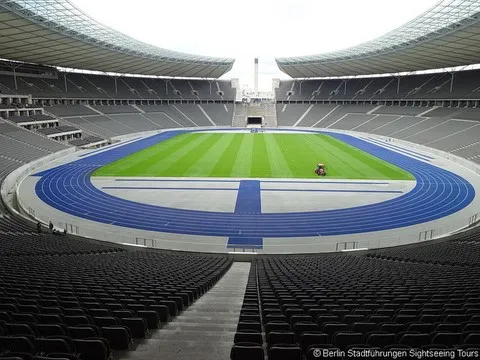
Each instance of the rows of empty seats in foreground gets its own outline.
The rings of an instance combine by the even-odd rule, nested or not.
[[[136,339],[145,338],[149,333],[175,317],[215,284],[228,269],[232,261],[225,256],[139,251],[124,249],[114,245],[89,242],[60,235],[24,233],[20,236],[13,233],[0,234],[0,265],[2,269],[0,273],[0,348],[3,355],[11,358],[30,359],[34,356],[53,356],[64,359],[108,359],[115,350],[134,351],[137,343]]]
[[[390,358],[393,351],[398,358],[409,358],[412,350],[440,351],[438,358],[452,358],[473,359],[480,350],[480,268],[478,264],[480,253],[480,236],[477,230],[469,234],[440,244],[434,243],[425,244],[419,247],[401,247],[354,255],[340,254],[308,255],[260,257],[252,262],[252,269],[231,354],[231,360],[263,360],[266,353],[270,360],[288,359],[297,360],[319,358],[318,353],[327,354],[330,359],[352,358],[353,352],[371,351],[362,357]]]

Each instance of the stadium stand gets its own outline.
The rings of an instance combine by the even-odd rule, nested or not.
[[[2,285],[0,289],[0,327],[2,334],[0,341],[4,356],[25,358],[21,353],[43,356],[55,353],[62,358],[109,359],[112,350],[130,350],[133,339],[144,338],[147,334],[180,313],[216,283],[231,265],[231,259],[220,255],[183,254],[142,251],[127,251],[109,245],[84,243],[78,240],[68,241],[68,236],[60,241],[40,236],[37,242],[29,243],[29,251],[25,251],[25,241],[5,238],[0,243],[15,243],[0,256]]]
[[[126,77],[116,77],[90,74],[57,72],[55,77],[34,77],[21,74],[17,77],[17,88],[12,75],[0,75],[0,82],[4,93],[15,94],[31,94],[34,99],[62,99],[69,98],[73,99],[138,100],[180,99],[193,100],[206,99],[222,101],[233,101],[235,97],[235,89],[232,89],[230,80],[192,80]]]
[[[300,101],[304,100],[315,101],[326,100],[333,101],[338,100],[361,101],[388,100],[463,100],[478,100],[480,70],[469,70],[456,72],[452,78],[452,73],[446,73],[411,75],[400,77],[391,76],[381,77],[338,79],[304,80],[282,80],[275,92],[277,101]]]
[[[63,122],[68,123],[97,136],[108,138],[136,132],[159,130],[166,128],[206,126],[231,126],[233,115],[233,104],[210,103],[200,104],[179,104],[166,105],[108,105],[88,107],[84,105],[56,106],[46,106],[44,111],[53,113]]]
[[[387,106],[379,104],[313,104],[277,103],[277,115],[280,126],[286,126],[311,127],[354,131],[392,137],[428,146],[439,150],[446,151],[476,162],[480,161],[480,156],[478,156],[480,131],[480,112],[477,108],[447,107],[393,106]]]
[[[267,351],[270,359],[315,359],[314,349],[325,349],[346,351],[350,349],[384,351],[395,349],[473,349],[478,351],[480,293],[478,289],[478,258],[480,250],[477,231],[474,237],[411,248],[394,248],[364,255],[326,254],[321,255],[267,256],[254,260],[231,356],[231,360],[254,359],[263,359],[263,348]]]

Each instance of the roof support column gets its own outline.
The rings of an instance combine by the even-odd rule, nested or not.
[[[301,97],[302,93],[302,84],[304,80],[299,80],[299,94]]]
[[[68,91],[67,80],[66,76],[67,78],[67,72],[65,72],[63,73],[64,77],[64,88],[66,94]]]
[[[16,68],[21,66],[22,64],[21,62],[20,64],[11,66],[13,73],[14,80],[15,90],[18,90],[18,87],[16,73]]]
[[[450,89],[450,93],[454,92],[453,91],[454,78],[455,74],[456,73],[452,72],[451,75]]]
[[[397,96],[400,92],[400,85],[401,77],[397,77]]]
[[[208,80],[209,84],[209,95],[212,95],[212,83],[213,81],[212,80]]]

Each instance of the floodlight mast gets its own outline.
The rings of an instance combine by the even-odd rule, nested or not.
[[[258,96],[258,73],[259,69],[258,58],[257,56],[254,60],[254,96]]]

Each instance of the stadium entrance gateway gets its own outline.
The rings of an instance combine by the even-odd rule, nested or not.
[[[261,116],[250,116],[248,117],[247,118],[247,127],[262,127],[263,123],[263,117]]]

